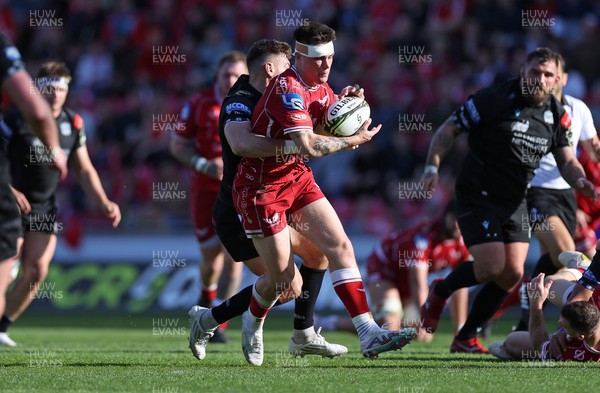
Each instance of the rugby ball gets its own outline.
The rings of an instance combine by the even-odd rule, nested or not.
[[[323,127],[326,132],[334,136],[341,137],[345,137],[353,135],[363,124],[370,116],[370,108],[367,102],[361,98],[353,96],[347,96],[339,100],[334,101],[329,107],[323,121]]]

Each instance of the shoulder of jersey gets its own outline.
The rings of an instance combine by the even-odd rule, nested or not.
[[[82,129],[84,125],[83,118],[75,111],[69,108],[65,107],[64,106],[63,110],[72,121],[73,126],[77,129],[80,130]]]

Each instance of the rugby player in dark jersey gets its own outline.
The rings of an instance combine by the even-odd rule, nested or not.
[[[498,86],[481,90],[470,97],[436,132],[431,144],[422,181],[428,190],[434,190],[438,182],[437,171],[443,156],[449,149],[455,137],[464,132],[468,133],[469,151],[464,161],[456,183],[456,192],[458,219],[462,234],[474,261],[461,264],[445,279],[432,286],[427,300],[421,310],[424,328],[431,333],[436,329],[443,306],[451,293],[460,288],[473,286],[480,283],[485,284],[475,299],[467,321],[452,343],[451,352],[488,353],[477,338],[477,332],[493,315],[505,300],[508,292],[522,278],[530,237],[530,232],[525,197],[527,185],[532,178],[542,156],[549,152],[554,154],[563,178],[574,188],[589,196],[595,195],[593,184],[586,179],[583,169],[577,160],[566,136],[570,123],[568,114],[552,94],[555,87],[560,81],[558,70],[559,55],[548,48],[539,48],[528,54],[520,79],[510,80]]]
[[[59,147],[57,128],[47,103],[35,92],[31,92],[31,79],[26,70],[18,50],[5,35],[0,33],[0,87],[23,113],[25,119],[47,148],[46,151],[50,164],[59,171],[62,180],[67,174],[66,161],[66,156]],[[21,225],[18,210],[15,199],[9,187],[9,169],[4,146],[0,152],[0,314],[4,314],[5,304],[5,293],[11,280],[10,272],[14,256],[17,254],[17,240],[20,234]],[[5,129],[0,128],[0,136],[5,140]],[[7,334],[0,333],[0,337]]]
[[[250,124],[252,113],[270,80],[290,66],[291,47],[286,43],[274,40],[260,40],[251,47],[246,58],[251,75],[241,75],[224,100],[219,121],[219,129],[224,167],[220,189],[213,213],[213,221],[221,241],[235,261],[243,261],[253,273],[260,276],[265,273],[265,266],[254,246],[252,240],[247,238],[234,206],[232,191],[233,182],[241,156],[259,157],[274,156],[285,151],[285,141],[267,138],[251,133]],[[293,355],[303,355],[312,354],[331,357],[338,356],[347,352],[347,347],[329,343],[313,328],[313,312],[328,262],[324,255],[309,241],[292,229],[292,241],[295,253],[303,259],[303,266],[299,269],[302,277],[302,284],[295,284],[288,288],[282,288],[282,292],[293,293],[293,297],[300,296],[296,298],[294,317],[294,334],[290,341],[289,350]],[[195,356],[200,359],[204,359],[207,340],[218,325],[242,314],[249,306],[252,294],[252,286],[248,286],[220,305],[211,309],[195,306],[189,312],[191,321],[190,336],[190,347]]]
[[[21,213],[23,240],[20,250],[20,260],[23,267],[23,274],[7,294],[5,311],[0,322],[0,345],[14,346],[15,344],[6,333],[9,325],[21,315],[35,297],[37,291],[45,280],[51,260],[55,252],[57,239],[56,233],[60,231],[62,224],[56,222],[56,210],[55,193],[59,180],[59,174],[48,166],[40,151],[41,142],[35,135],[19,111],[13,110],[4,114],[3,122],[12,133],[8,143],[8,154],[12,179],[11,183]],[[120,223],[121,215],[118,205],[108,199],[87,151],[83,119],[80,115],[70,109],[63,107],[68,93],[68,85],[71,78],[69,71],[63,63],[47,62],[42,65],[36,80],[37,88],[49,103],[57,126],[60,146],[67,156],[77,178],[87,196],[97,205],[105,216],[111,220],[114,228]]]

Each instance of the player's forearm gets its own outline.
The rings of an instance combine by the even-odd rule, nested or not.
[[[443,158],[450,149],[457,134],[457,129],[452,120],[453,119],[447,119],[437,130],[434,135],[431,142],[426,162],[426,166],[432,165],[436,167],[439,167]]]
[[[541,350],[543,343],[549,340],[549,336],[547,332],[543,315],[543,311],[541,307],[532,307],[530,310],[529,333],[530,338],[530,342],[533,348],[538,354]]]
[[[87,197],[91,199],[93,203],[100,207],[108,203],[109,201],[99,177],[96,170],[92,168],[93,169],[86,169],[77,171],[77,177],[80,184]]]
[[[596,163],[600,162],[600,140],[595,135],[592,139],[586,140],[580,140],[580,144],[583,149],[592,161]]]
[[[249,123],[245,127],[244,123],[230,123],[225,126],[225,135],[230,146],[234,154],[242,157],[257,158],[269,157],[279,155],[285,153],[285,140],[268,138],[255,134],[251,132]]]
[[[561,175],[567,182],[571,187],[576,188],[577,181],[581,178],[585,178],[586,176],[582,166],[575,158],[570,160],[566,161],[563,165],[559,167]]]
[[[299,149],[298,154],[304,154],[309,156],[309,158],[318,158],[333,154],[351,147],[362,143],[356,136],[344,137],[329,137],[316,134],[309,132],[295,132],[291,134],[292,141],[293,140]]]
[[[169,150],[174,157],[182,164],[195,170],[195,165],[200,156],[196,155],[195,148],[191,141],[181,140],[177,138],[172,138],[170,142]]]
[[[427,279],[428,269],[421,268],[417,267],[412,267],[409,272],[410,284],[411,292],[411,296],[415,301],[418,307],[421,307],[425,302],[427,298],[429,290],[427,283]]]

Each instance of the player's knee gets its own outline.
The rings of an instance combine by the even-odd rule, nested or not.
[[[335,255],[338,260],[348,260],[354,258],[354,253],[352,245],[349,239],[345,236],[343,238],[336,242],[335,246],[333,247],[333,251]]]
[[[502,275],[503,271],[502,266],[499,266],[499,264],[489,264],[477,270],[477,277],[480,282],[488,282],[497,280]]]

